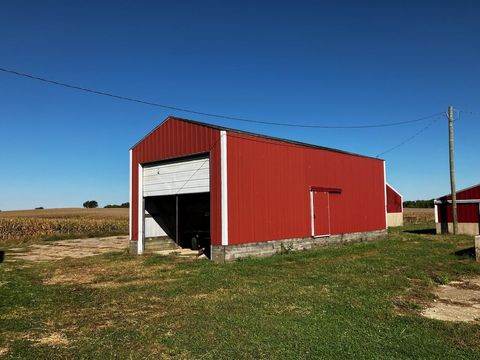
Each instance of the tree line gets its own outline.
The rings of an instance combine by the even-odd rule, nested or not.
[[[434,199],[429,199],[431,200],[422,200],[404,201],[403,203],[403,207],[406,208],[433,208],[434,206]]]
[[[88,200],[83,203],[83,207],[86,208],[98,208],[98,202],[94,200]],[[105,208],[129,208],[129,202],[124,202],[126,203],[121,203],[120,205],[116,204],[110,204],[103,207]]]

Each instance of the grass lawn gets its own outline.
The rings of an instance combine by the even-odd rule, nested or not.
[[[390,240],[294,253],[261,259],[249,259],[227,264],[217,264],[206,261],[154,256],[133,257],[122,253],[114,253],[81,259],[42,263],[2,263],[0,267],[0,357],[45,359],[62,358],[101,359],[105,358],[252,359],[270,358],[287,359],[325,358],[386,359],[449,359],[480,359],[480,325],[435,321],[418,316],[420,309],[432,298],[431,291],[437,284],[464,277],[480,275],[480,266],[471,257],[455,255],[456,251],[474,246],[472,237],[430,235],[431,225],[417,225],[390,230]]]

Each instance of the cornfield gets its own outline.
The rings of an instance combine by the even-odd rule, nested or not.
[[[434,208],[404,208],[404,216],[403,214],[405,224],[411,224],[431,222],[435,222]]]
[[[96,236],[105,235],[128,234],[128,219],[102,218],[51,218],[13,217],[11,218],[0,218],[0,243],[10,240],[26,240],[65,236],[69,237],[74,236]]]

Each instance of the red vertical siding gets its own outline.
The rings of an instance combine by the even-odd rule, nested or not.
[[[459,223],[480,223],[479,207],[479,203],[469,204],[461,203],[457,203],[457,219]],[[453,222],[452,208],[452,204],[442,204],[437,206],[438,215],[438,219],[440,223]]]
[[[220,158],[220,146],[219,144],[220,134],[219,130],[175,119],[176,118],[169,118],[148,135],[132,149],[132,218],[130,219],[132,227],[132,240],[138,240],[138,164],[143,164],[168,159],[176,158],[201,153],[210,153],[210,188],[211,210],[211,240],[214,245],[221,244],[221,215]]]
[[[457,192],[457,200],[459,200],[480,199],[480,185],[478,185],[473,187],[458,191]],[[439,199],[446,199],[451,200],[451,195],[447,195]]]
[[[387,200],[387,212],[390,213],[398,213],[402,212],[402,197],[387,184],[386,186]]]
[[[385,229],[385,190],[383,161],[379,160],[314,148],[243,134],[228,132],[228,200],[229,222],[229,244],[235,244],[311,236],[311,217],[309,188],[312,186],[340,188],[342,193],[330,195],[330,224],[331,234],[360,232]]]
[[[457,203],[457,219],[459,223],[480,223],[479,204],[477,203],[467,204],[463,203]],[[457,200],[476,200],[480,199],[480,184],[463,190],[457,191]],[[444,203],[437,206],[437,214],[439,222],[453,222],[452,208],[451,204]],[[451,194],[443,197],[439,198],[439,200],[444,201],[451,200]]]

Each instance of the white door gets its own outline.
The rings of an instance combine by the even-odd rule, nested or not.
[[[170,163],[155,165],[145,165],[143,168],[143,193],[144,197],[168,195],[209,192],[210,179],[209,158],[206,157],[189,160],[184,160]]]

